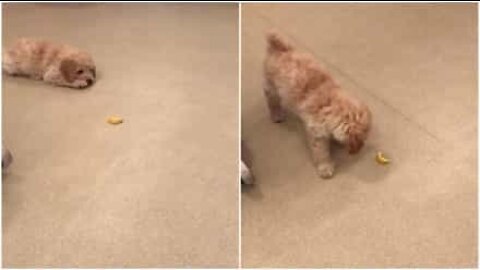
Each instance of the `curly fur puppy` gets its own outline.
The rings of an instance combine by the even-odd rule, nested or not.
[[[342,144],[346,145],[350,154],[357,153],[362,147],[368,135],[371,123],[371,113],[366,105],[346,94],[335,80],[321,67],[317,63],[311,55],[297,52],[279,33],[271,32],[267,34],[267,54],[264,64],[264,73],[265,81],[264,90],[272,121],[281,122],[285,120],[287,110],[292,112],[298,116],[304,124],[318,174],[323,178],[333,177],[335,165],[330,156],[330,145],[332,139]]]
[[[89,54],[71,46],[40,40],[23,38],[16,41],[12,47],[4,52],[3,57],[2,67],[5,72],[10,75],[14,75],[25,76],[45,81],[54,85],[63,86],[74,88],[85,88],[92,85],[95,81],[96,77],[96,71],[94,62]]]

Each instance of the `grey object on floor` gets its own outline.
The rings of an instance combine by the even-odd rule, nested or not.
[[[2,147],[2,170],[6,169],[12,163],[13,159],[13,157],[10,151],[4,147]]]
[[[249,168],[242,160],[241,167],[241,180],[243,184],[254,184],[253,177]]]
[[[251,157],[250,153],[243,140],[241,143],[241,180],[242,184],[246,184],[250,185],[254,183],[254,178],[251,169],[252,164]]]

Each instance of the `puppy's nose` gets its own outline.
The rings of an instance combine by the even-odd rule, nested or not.
[[[87,79],[86,81],[88,86],[91,86],[93,84],[93,80],[91,79]]]

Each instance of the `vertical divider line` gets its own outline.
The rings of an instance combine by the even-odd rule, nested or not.
[[[479,52],[480,52],[479,42],[480,30],[480,23],[478,19],[478,15],[480,11],[480,7],[477,2],[477,35],[476,39],[477,47],[477,61],[476,65],[477,71],[477,104],[476,108],[477,112],[477,126],[476,130],[477,134],[477,154],[476,156],[477,160],[477,220],[480,213],[480,200],[478,200],[478,197],[480,193],[480,188],[478,183],[478,179],[480,179],[480,173],[478,169],[480,166],[480,160],[478,159],[479,155],[479,148],[480,136],[479,129],[480,125],[479,108],[480,100],[480,96],[478,92],[480,88],[480,82],[479,78],[480,74],[479,72],[480,56]],[[480,258],[480,250],[478,246],[480,242],[480,234],[478,233],[480,230],[480,225],[477,221],[477,267],[479,266],[478,261],[479,256]]]
[[[238,3],[238,109],[238,132],[239,130],[238,139],[238,176],[236,180],[238,184],[238,266],[241,270],[242,266],[242,233],[242,228],[241,209],[242,211],[241,202],[241,179],[240,181],[241,173],[241,136],[242,132],[241,117],[241,99],[242,65],[242,10],[242,2],[240,1],[236,3]]]
[[[0,134],[2,134],[2,142],[1,146],[2,154],[3,152],[3,117],[3,72],[0,72],[0,109],[1,107],[0,114]],[[3,214],[2,207],[0,207],[0,217],[2,217],[2,221],[0,224],[2,224],[2,228],[0,231],[0,267],[3,267]],[[3,21],[2,17],[3,13],[3,2],[1,2],[0,5],[0,36],[3,37]],[[0,201],[2,205],[3,206],[3,185],[1,185],[0,190]],[[3,60],[3,53],[0,53],[0,64]],[[2,175],[0,179],[0,180],[3,184],[3,172],[2,170]]]

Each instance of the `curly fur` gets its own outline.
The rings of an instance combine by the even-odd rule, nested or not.
[[[2,64],[3,71],[10,75],[14,75],[25,76],[45,81],[54,85],[76,88],[85,88],[91,85],[95,82],[96,76],[95,64],[89,54],[71,46],[63,44],[57,44],[49,41],[23,38],[15,42],[13,46],[4,52]]]
[[[276,32],[269,32],[267,36],[267,54],[264,64],[264,73],[265,81],[264,90],[272,121],[281,122],[285,120],[287,110],[292,112],[298,116],[304,124],[317,171],[322,178],[333,177],[335,165],[330,156],[330,142],[334,140],[346,146],[350,154],[354,154],[360,151],[368,135],[371,123],[371,113],[367,106],[358,100],[346,94],[328,72],[319,65],[311,55],[304,53],[297,52],[292,45]]]

